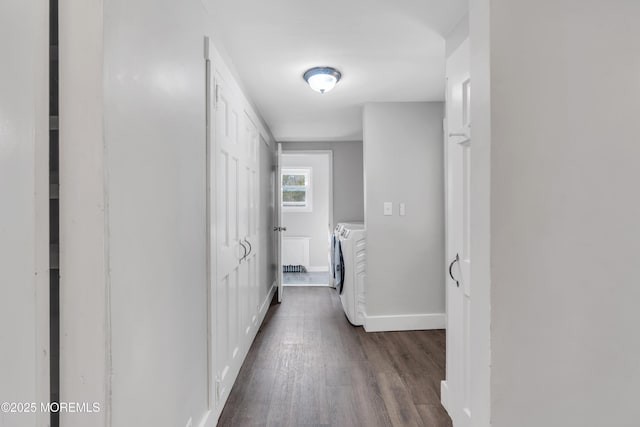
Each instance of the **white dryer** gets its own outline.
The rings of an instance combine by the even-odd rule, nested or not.
[[[338,223],[336,227],[336,232],[341,233],[343,229],[347,228],[351,229],[360,230],[365,229],[365,226],[363,222],[346,222],[342,223]]]
[[[364,229],[365,227],[363,222],[346,222],[344,223],[338,223],[329,237],[329,244],[330,248],[329,259],[330,276],[329,280],[332,287],[336,287],[336,265],[338,262],[338,257],[336,253],[337,247],[337,242],[339,242],[339,238],[344,228],[357,229]]]
[[[355,325],[360,325],[364,324],[366,308],[365,292],[366,276],[366,230],[362,224],[353,225],[349,224],[345,225],[344,224],[338,236],[343,257],[343,262],[344,280],[342,284],[342,291],[340,295],[341,302],[346,315],[350,322]]]

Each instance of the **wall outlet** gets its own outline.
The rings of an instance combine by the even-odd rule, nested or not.
[[[384,214],[385,216],[389,216],[393,215],[393,203],[391,202],[384,202]]]
[[[405,216],[406,214],[406,208],[405,203],[400,203],[399,206],[399,215],[401,216]]]

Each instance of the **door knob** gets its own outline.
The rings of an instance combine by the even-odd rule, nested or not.
[[[243,256],[239,259],[239,263],[243,263],[242,262],[246,257],[248,255],[247,251],[247,247],[244,245],[242,241],[239,241],[239,243],[242,247],[244,251]]]
[[[449,266],[449,274],[452,280],[456,282],[457,287],[459,287],[460,286],[459,281],[455,279],[452,273],[452,269],[454,264],[459,261],[459,254],[456,254],[456,256]]]

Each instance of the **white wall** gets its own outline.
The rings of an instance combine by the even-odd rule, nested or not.
[[[448,59],[451,55],[469,36],[469,18],[468,14],[465,14],[458,23],[445,38],[445,54]]]
[[[204,58],[205,10],[200,2],[144,1],[133,4],[124,0],[104,2],[105,133],[109,214],[109,248],[111,281],[112,425],[184,426],[191,417],[196,424],[207,410],[207,326],[206,235],[205,66]]]
[[[0,212],[0,287],[2,295],[0,304],[0,402],[37,402],[49,400],[48,363],[48,297],[49,293],[48,164],[48,1],[25,2],[20,0],[8,0],[0,3],[0,50],[3,59],[0,68],[0,193],[3,197]],[[27,426],[44,425],[49,414],[10,414],[0,410],[0,426]]]
[[[105,224],[106,214],[104,174],[103,114],[102,33],[102,2],[59,2],[59,34],[60,112],[60,140],[59,145],[60,185],[60,397],[62,401],[98,402],[102,411],[91,414],[60,413],[60,424],[69,427],[105,424],[109,414],[108,404],[109,384],[106,378],[110,359],[107,316],[108,310],[108,264],[106,248],[107,242]]]
[[[107,2],[65,2],[61,9],[61,157],[61,267],[64,271],[61,285],[62,373],[61,396],[64,401],[98,401],[102,408],[101,414],[61,416],[64,426],[106,425],[185,426],[190,418],[195,426],[209,415],[209,409],[207,348],[206,165],[204,36],[210,33],[210,19],[201,1],[142,1],[134,5],[118,0]],[[274,277],[268,268],[261,270],[261,298],[266,298]],[[260,182],[270,181],[272,172],[266,164],[273,161],[273,145],[268,146]],[[260,212],[267,213],[272,206],[264,200]],[[209,416],[207,426],[215,423],[214,414]]]
[[[491,185],[492,423],[493,427],[530,426],[596,427],[601,426],[630,427],[639,425],[640,356],[638,255],[640,251],[639,145],[636,122],[640,104],[640,26],[640,3],[636,1],[597,2],[500,0],[491,2]]]
[[[445,296],[444,259],[444,208],[443,143],[442,121],[444,113],[443,103],[374,103],[365,105],[364,115],[365,218],[367,230],[367,316],[384,316],[415,315],[413,319],[423,328],[444,326]],[[393,216],[383,216],[383,202],[393,202]],[[398,206],[401,202],[406,204],[406,216],[399,216]]]
[[[329,199],[329,187],[330,183],[329,154],[287,154],[282,156],[282,168],[311,167],[311,184],[312,206],[311,212],[294,212],[283,209],[282,216],[283,225],[288,229],[283,234],[283,252],[284,254],[287,237],[310,237],[309,250],[309,266],[310,270],[328,269],[328,258],[329,248],[328,244],[329,224],[329,212],[330,208]]]
[[[339,142],[288,142],[282,143],[284,151],[291,150],[299,151],[310,150],[330,150],[333,154],[332,170],[333,200],[333,214],[334,224],[342,222],[355,222],[364,221],[363,151],[362,146],[362,141],[341,141]]]

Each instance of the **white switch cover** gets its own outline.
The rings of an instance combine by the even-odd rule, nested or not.
[[[399,206],[399,214],[400,216],[404,216],[406,215],[405,204],[406,203],[400,203]]]
[[[384,214],[385,216],[389,216],[393,215],[393,203],[391,202],[384,202]]]

